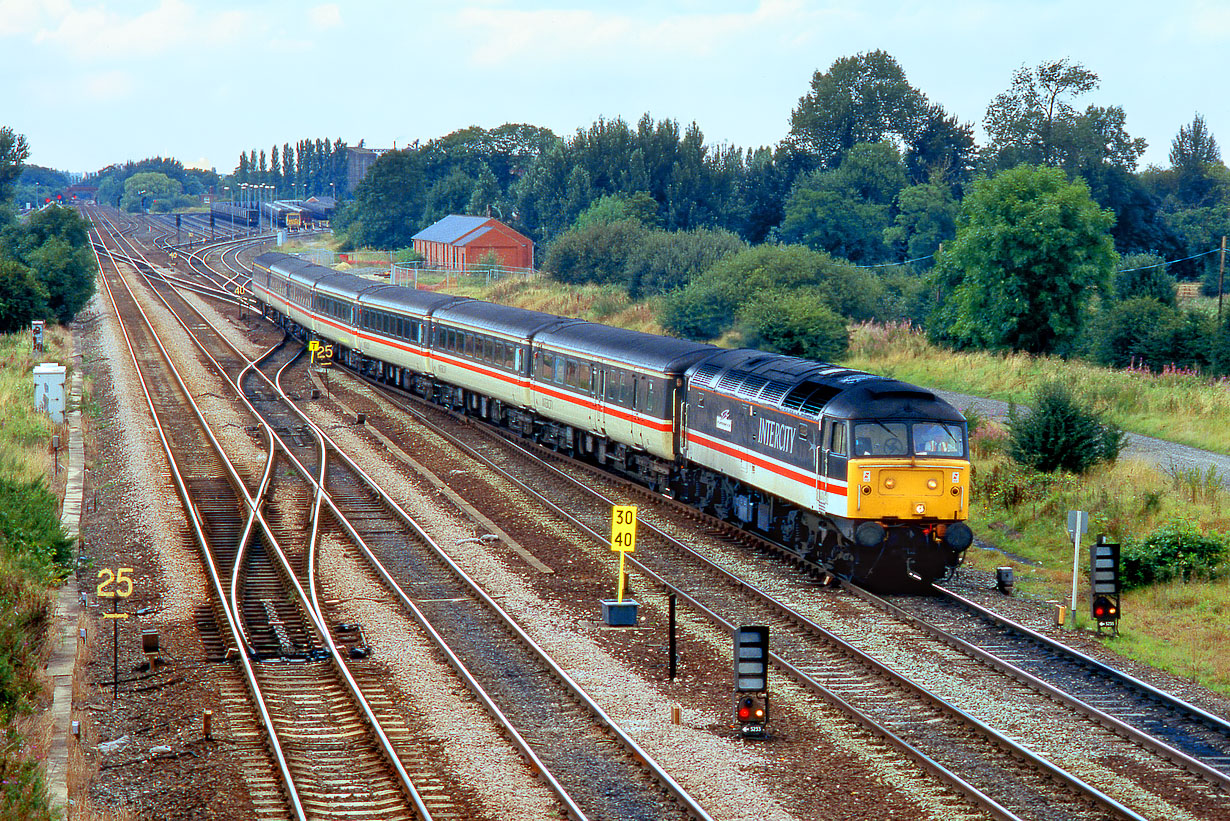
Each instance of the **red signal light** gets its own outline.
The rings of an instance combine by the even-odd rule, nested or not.
[[[745,699],[740,705],[738,712],[739,719],[745,721],[751,717],[752,713],[752,699]]]

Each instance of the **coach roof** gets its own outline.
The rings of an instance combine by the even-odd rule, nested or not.
[[[622,362],[636,368],[665,373],[680,373],[697,360],[722,350],[712,345],[656,335],[594,323],[580,322],[552,329],[538,335],[535,341],[574,352],[580,355]]]
[[[526,339],[542,330],[563,323],[573,323],[581,321],[552,314],[476,300],[469,300],[437,309],[433,314],[433,319],[438,322],[460,324],[522,339]]]
[[[364,292],[360,298],[360,304],[363,309],[380,309],[423,317],[442,306],[468,300],[466,297],[420,290],[384,283],[373,289]]]

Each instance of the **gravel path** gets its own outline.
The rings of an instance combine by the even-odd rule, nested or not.
[[[1225,486],[1230,490],[1230,456],[1217,453],[1134,433],[1127,433],[1127,445],[1123,452],[1124,456],[1138,458],[1162,470],[1175,466],[1179,468],[1206,470],[1211,466],[1215,467]],[[1007,420],[1009,402],[938,390],[932,391],[964,412],[968,408],[973,408],[984,417],[1001,421]]]

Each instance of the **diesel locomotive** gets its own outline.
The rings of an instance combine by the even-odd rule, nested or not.
[[[337,361],[371,377],[593,463],[771,539],[834,574],[883,591],[920,590],[958,568],[973,536],[968,524],[970,469],[965,418],[932,392],[906,383],[834,365],[747,349],[733,350],[456,296],[410,289],[339,272],[275,251],[254,260],[250,290],[269,317],[295,336],[331,341]]]

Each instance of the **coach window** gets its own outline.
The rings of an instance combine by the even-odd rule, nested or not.
[[[587,363],[583,363],[578,366],[578,382],[577,387],[583,392],[588,393],[592,393],[592,366]]]
[[[514,365],[515,369],[518,373],[522,372],[524,361],[524,349],[520,346],[516,346],[515,351],[515,361]]]
[[[545,352],[541,354],[539,362],[539,378],[545,381],[553,379],[554,371],[554,356]]]
[[[516,353],[515,346],[510,343],[501,343],[500,346],[503,353],[503,363],[505,367],[511,369],[516,367]]]
[[[577,384],[577,364],[574,360],[568,359],[566,361],[566,375],[564,381],[566,385],[576,388]]]
[[[554,366],[553,381],[561,385],[565,383],[565,374],[567,361],[564,357],[556,356]]]
[[[654,380],[648,380],[645,398],[645,405],[644,410],[648,413],[652,413],[656,412],[655,401]]]

